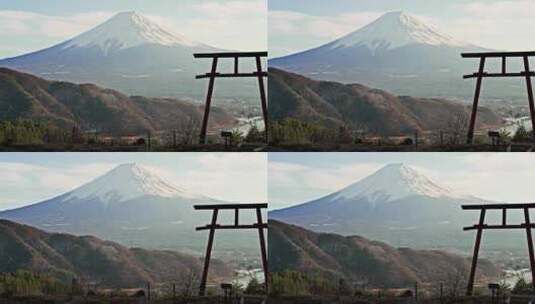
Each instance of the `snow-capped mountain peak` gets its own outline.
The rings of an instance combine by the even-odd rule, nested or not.
[[[107,173],[86,184],[85,184],[66,194],[63,201],[68,201],[72,199],[99,199],[102,203],[119,202],[145,196],[155,196],[167,198],[178,197],[182,198],[197,199],[203,198],[202,196],[189,193],[163,180],[150,170],[135,163],[123,164],[116,167]]]
[[[371,202],[380,201],[393,201],[414,195],[418,195],[436,198],[444,197],[464,199],[469,199],[469,196],[457,193],[447,188],[438,185],[425,176],[414,169],[401,163],[396,164],[390,164],[361,180],[343,189],[336,194],[336,198],[353,199],[360,199],[364,198]]]
[[[334,49],[346,47],[366,46],[374,53],[380,49],[392,49],[413,44],[422,44],[438,46],[445,45],[455,47],[465,47],[471,44],[457,40],[450,36],[441,32],[417,18],[401,11],[387,13],[371,23],[329,44],[330,48]]]
[[[90,30],[66,42],[63,46],[64,49],[75,47],[99,47],[103,52],[107,54],[111,51],[129,48],[145,44],[155,44],[167,46],[180,45],[191,47],[201,46],[202,44],[188,39],[162,27],[148,18],[136,12],[122,12],[117,14],[105,22]]]

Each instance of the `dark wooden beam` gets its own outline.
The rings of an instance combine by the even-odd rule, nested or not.
[[[218,224],[214,225],[208,225],[197,227],[196,226],[196,231],[209,230],[214,229],[219,230],[238,229],[236,230],[243,229],[258,229],[262,228],[263,229],[267,229],[269,225],[265,224],[252,224],[248,225],[244,224],[240,225],[223,225]]]
[[[211,229],[209,235],[208,241],[205,258],[204,266],[201,281],[199,292],[199,296],[204,296],[206,291],[206,286],[209,268],[210,261],[212,250],[214,237],[215,233],[215,229]],[[213,211],[213,212],[211,224],[213,226],[217,224],[218,211],[217,209]]]
[[[480,58],[479,74],[477,78],[475,93],[473,102],[472,111],[467,138],[467,143],[470,144],[473,142],[473,139],[475,127],[477,113],[479,98],[481,90],[482,82],[485,64],[485,57]]]
[[[265,276],[266,292],[267,294],[269,281],[268,278],[267,253],[267,249],[264,230],[268,228],[268,223],[263,221],[261,210],[267,208],[268,204],[263,203],[261,204],[231,204],[209,205],[196,205],[193,207],[197,210],[210,210],[213,212],[212,216],[212,220],[210,224],[205,226],[197,227],[196,230],[210,230],[208,241],[204,265],[199,292],[199,296],[204,296],[206,292],[206,286],[209,269],[209,266],[215,232],[220,229],[254,229],[258,230],[264,275]],[[246,225],[239,225],[239,209],[256,209],[257,223]],[[217,224],[217,221],[219,210],[234,210],[235,218],[234,225],[223,225]]]
[[[479,225],[480,227],[477,231],[474,249],[471,268],[468,283],[466,294],[469,296],[471,296],[473,292],[473,288],[475,280],[477,265],[479,252],[481,241],[483,230],[481,227],[484,225],[486,209],[482,209],[480,214]]]
[[[251,203],[247,204],[246,203],[242,204],[210,204],[194,205],[194,209],[197,210],[205,210],[224,209],[250,209],[263,208],[267,208],[269,204],[265,203]]]
[[[464,58],[482,58],[497,57],[495,58],[504,57],[518,57],[531,56],[535,56],[535,51],[521,51],[519,52],[469,52],[463,53],[460,55]]]
[[[484,78],[488,78],[509,77],[524,77],[527,75],[531,76],[535,76],[535,72],[530,71],[529,73],[524,72],[512,73],[488,73],[486,72],[482,74],[483,79]],[[480,74],[476,72],[476,73],[465,75],[463,75],[464,80],[465,79],[476,78],[480,76]]]
[[[492,77],[525,77],[532,124],[532,137],[535,142],[535,104],[532,86],[531,77],[535,75],[535,71],[530,71],[529,58],[535,56],[535,51],[531,51],[527,52],[491,52],[469,53],[463,53],[460,55],[464,58],[480,58],[480,66],[478,72],[466,75],[462,75],[464,79],[477,78],[476,88],[474,98],[467,139],[467,143],[472,143],[474,134],[475,123],[477,115],[477,108],[480,96],[482,79]],[[524,71],[516,73],[507,73],[506,61],[508,57],[512,57],[523,58],[524,66]],[[484,72],[485,58],[501,58],[501,73],[488,73]]]
[[[532,227],[530,219],[529,208],[525,208],[524,210],[526,233],[528,245],[528,249],[530,262],[532,278],[532,284],[535,291],[535,255],[533,246],[533,242],[531,230]]]
[[[476,225],[465,227],[462,229],[465,231],[476,230],[481,229],[485,230],[489,229],[490,230],[511,229],[524,229],[526,228],[526,224],[519,224],[499,225],[491,225],[485,224],[482,226],[476,224]],[[531,223],[531,228],[535,228],[535,223]]]
[[[529,58],[528,56],[524,56],[523,58],[525,71],[526,84],[528,96],[528,100],[530,109],[530,113],[532,124],[532,132],[533,138],[535,141],[535,108],[533,92],[531,78],[531,76],[533,76],[530,72]]]
[[[209,73],[198,75],[194,78],[198,79],[211,78],[213,77],[218,78],[235,78],[256,77],[267,77],[269,73],[265,72],[253,72],[251,73],[215,73],[213,74]]]
[[[482,204],[466,205],[462,205],[461,209],[466,210],[471,210],[492,209],[518,209],[531,208],[535,208],[535,203],[513,203],[509,204]]]
[[[239,57],[237,56],[235,57],[234,58],[234,74],[239,74]]]
[[[202,124],[200,136],[200,143],[202,144],[206,143],[206,137],[209,117],[213,92],[214,89],[215,77],[212,76],[209,81],[207,94],[205,104],[204,114]],[[211,70],[211,74],[215,74],[217,70],[218,58],[213,58],[212,66]]]
[[[264,121],[266,128],[266,143],[268,140],[268,134],[269,130],[268,126],[267,103],[267,99],[264,85],[263,78],[268,76],[268,72],[262,70],[261,58],[268,56],[268,52],[218,52],[214,53],[196,53],[192,55],[196,58],[211,58],[213,61],[212,69],[210,73],[196,75],[196,79],[210,78],[205,106],[205,113],[202,124],[200,138],[200,143],[202,144],[206,143],[206,137],[209,113],[210,109],[214,83],[216,78],[242,78],[253,77],[258,78],[260,95]],[[257,70],[256,72],[244,73],[239,73],[239,58],[255,58],[256,62]],[[218,73],[217,68],[218,58],[234,58],[234,69],[233,73]]]
[[[259,227],[258,229],[262,261],[263,269],[265,282],[266,292],[267,294],[269,287],[269,277],[268,262],[267,255],[266,242],[264,234],[264,229],[263,229]],[[264,225],[262,217],[261,209],[259,207],[257,210],[256,208],[257,220],[257,224],[260,226]]]
[[[268,103],[265,90],[263,77],[259,75],[262,73],[262,64],[260,56],[257,56],[256,59],[257,72],[258,76],[258,81],[260,94],[262,110],[265,129],[266,143],[269,143],[268,131],[269,129],[268,104],[266,103]]]
[[[266,57],[268,56],[268,52],[264,51],[259,51],[261,52],[226,52],[204,53],[196,53],[192,55],[196,58],[226,58],[245,57],[255,57],[259,56],[262,57]]]

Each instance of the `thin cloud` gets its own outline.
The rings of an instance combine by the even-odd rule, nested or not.
[[[271,161],[269,164],[268,173],[268,192],[271,209],[276,209],[304,202],[318,198],[339,190],[366,177],[383,166],[379,163],[358,163],[344,166],[334,165],[328,168],[322,167],[321,168],[292,163]]]
[[[517,50],[523,50],[535,48],[535,42],[529,38],[535,36],[535,2],[528,0],[519,0],[517,1],[473,1],[444,7],[445,15],[438,11],[429,11],[425,13],[414,14],[409,8],[404,10],[456,39],[492,49]],[[269,12],[269,32],[270,50],[273,56],[285,55],[317,46],[335,39],[350,32],[358,29],[390,10],[378,12],[368,11],[350,12],[338,14],[315,16],[296,11],[273,10]]]
[[[82,32],[87,30],[110,17],[114,13],[108,12],[95,12],[69,15],[67,16],[54,16],[22,11],[10,11],[4,10],[0,12],[0,18],[2,18],[2,23],[0,23],[0,29],[4,35],[43,35],[52,38],[66,38],[74,36]]]
[[[216,154],[199,153],[195,155],[186,153],[183,159],[177,155],[176,162],[188,162],[188,167],[178,170],[173,166],[146,164],[142,161],[137,162],[142,166],[147,167],[165,180],[185,190],[222,200],[245,202],[267,202],[267,156],[263,154],[223,153]],[[0,191],[2,195],[0,202],[0,210],[18,207],[48,199],[72,190],[104,174],[116,166],[133,160],[126,159],[120,162],[102,162],[96,161],[85,164],[78,164],[67,166],[48,166],[44,164],[33,164],[18,162],[0,162]]]
[[[176,10],[183,13],[180,20],[175,19],[171,12],[154,13],[146,14],[150,19],[159,23],[176,33],[191,39],[225,49],[248,50],[267,50],[267,5],[265,0],[239,1],[206,1],[178,5]],[[0,48],[0,57],[15,56],[45,48],[64,41],[92,28],[105,21],[119,11],[101,11],[85,12],[66,15],[51,15],[19,10],[0,10],[0,38],[4,41],[10,41],[10,46]]]
[[[263,50],[267,49],[267,1],[259,0],[253,1],[232,1],[222,2],[218,1],[202,2],[192,6],[193,15],[199,17],[184,21],[182,27],[183,33],[188,33],[197,40],[202,39],[203,42],[218,47],[230,49],[249,50]]]
[[[269,32],[268,30],[270,52],[276,56],[284,54],[279,50],[287,50],[286,54],[292,52],[296,52],[322,44],[338,38],[355,30],[369,23],[378,18],[382,14],[379,12],[365,12],[349,13],[332,16],[315,16],[293,11],[274,10],[269,12],[268,16]]]
[[[532,169],[535,165],[535,155],[531,154],[520,155],[501,153],[482,153],[454,154],[426,153],[420,155],[418,160],[405,163],[419,171],[439,185],[461,193],[472,195],[485,199],[494,201],[517,202],[531,202],[535,200],[535,188],[531,187],[531,181],[535,179],[535,173]],[[323,162],[321,166],[296,164],[287,162],[269,162],[269,197],[274,209],[306,202],[334,192],[371,174],[381,167],[390,163],[400,162],[394,157],[385,155],[383,162],[367,162],[359,161],[356,155],[354,163],[337,163],[335,159],[328,166]],[[442,164],[449,164],[446,170]]]
[[[0,166],[2,173],[0,176],[0,190],[3,194],[2,201],[0,201],[0,210],[7,208],[12,208],[32,203],[59,195],[71,190],[85,183],[102,174],[111,168],[110,164],[97,163],[85,165],[79,165],[68,168],[52,168],[41,165],[13,162],[0,162]]]

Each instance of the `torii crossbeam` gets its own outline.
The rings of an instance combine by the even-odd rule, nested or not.
[[[264,230],[268,228],[268,224],[263,221],[262,216],[262,209],[267,209],[268,205],[267,203],[260,204],[227,204],[205,205],[194,205],[195,210],[212,210],[212,219],[210,224],[196,228],[197,231],[206,230],[210,230],[209,235],[200,287],[199,292],[199,296],[204,296],[206,291],[206,287],[210,261],[215,233],[216,230],[223,229],[254,229],[258,230],[261,254],[265,282],[266,294],[268,289],[268,270],[266,244]],[[240,210],[255,210],[256,214],[257,222],[252,224],[240,224],[239,219],[239,214]],[[217,223],[220,210],[234,210],[234,224],[222,225]]]
[[[535,56],[535,51],[529,52],[494,52],[472,53],[463,53],[460,55],[464,58],[480,58],[479,71],[472,74],[464,75],[463,79],[473,78],[477,78],[474,98],[467,139],[467,143],[471,144],[473,141],[477,110],[482,83],[483,78],[492,77],[525,77],[532,124],[534,140],[535,138],[535,109],[531,78],[531,77],[535,76],[535,72],[530,69],[529,58]],[[507,72],[507,58],[523,58],[524,71],[516,72]],[[501,72],[493,73],[485,72],[486,58],[501,58]]]
[[[479,223],[472,226],[464,227],[463,231],[473,230],[477,230],[473,256],[470,275],[467,288],[467,295],[472,295],[476,272],[479,251],[483,230],[494,229],[494,230],[515,229],[525,229],[526,233],[532,277],[532,283],[535,289],[535,259],[531,229],[535,227],[535,223],[531,223],[529,210],[535,208],[535,203],[525,203],[523,204],[493,204],[471,205],[463,205],[462,210],[479,210],[480,212]],[[524,223],[509,224],[507,221],[507,210],[514,210],[518,211],[523,210],[524,216]],[[485,221],[486,211],[489,210],[502,212],[502,220],[501,224],[486,224]]]
[[[216,78],[234,78],[253,77],[258,79],[260,96],[266,137],[266,142],[268,139],[268,112],[266,92],[263,78],[268,76],[267,71],[264,71],[262,65],[262,58],[268,57],[268,52],[221,52],[219,53],[198,53],[194,54],[194,58],[207,58],[212,59],[212,65],[211,72],[205,74],[197,75],[196,79],[210,78],[209,79],[208,89],[206,97],[205,109],[202,124],[200,138],[200,143],[204,144],[206,140],[207,129],[212,97]],[[239,58],[254,58],[256,63],[256,71],[244,73],[239,71]],[[234,59],[234,71],[230,73],[223,73],[217,72],[218,63],[220,58],[225,59]]]

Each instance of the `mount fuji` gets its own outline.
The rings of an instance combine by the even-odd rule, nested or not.
[[[316,48],[283,57],[271,59],[268,66],[289,71],[320,80],[328,80],[346,83],[358,83],[373,87],[390,91],[396,94],[423,97],[471,97],[473,93],[473,83],[462,80],[462,74],[472,73],[478,63],[462,59],[460,53],[467,51],[482,51],[486,49],[455,38],[427,24],[418,18],[403,12],[389,12],[367,25],[336,40]]]
[[[481,204],[489,201],[440,186],[416,170],[403,164],[390,164],[363,179],[327,196],[295,206],[270,212],[269,218],[300,226],[319,232],[330,232],[348,235],[358,234],[372,239],[389,242],[398,246],[426,247],[430,245],[445,246],[471,245],[472,235],[461,232],[463,227],[475,223],[477,214],[461,211],[461,204]]]
[[[73,190],[45,201],[16,209],[0,212],[0,218],[33,226],[51,232],[71,233],[77,235],[93,235],[118,242],[128,246],[134,245],[151,248],[189,249],[196,252],[201,250],[205,242],[203,235],[195,232],[195,227],[209,223],[210,213],[194,211],[193,204],[221,203],[222,201],[189,192],[164,180],[149,169],[137,164],[122,164],[102,176]],[[234,236],[233,242],[224,242],[234,247],[242,238]]]
[[[193,53],[200,52],[213,52],[222,50],[190,39],[165,28],[136,12],[121,12],[96,27],[73,38],[48,48],[16,57],[0,60],[0,66],[13,69],[49,79],[81,83],[93,83],[101,86],[118,90],[129,95],[140,95],[150,97],[166,97],[200,99],[204,98],[206,82],[195,80],[194,75],[209,72],[210,62],[194,60]],[[257,90],[236,90],[234,86],[244,84],[238,81],[240,84],[222,82],[218,89],[218,96],[246,97],[250,95],[256,98]],[[253,86],[252,82],[245,85]]]

